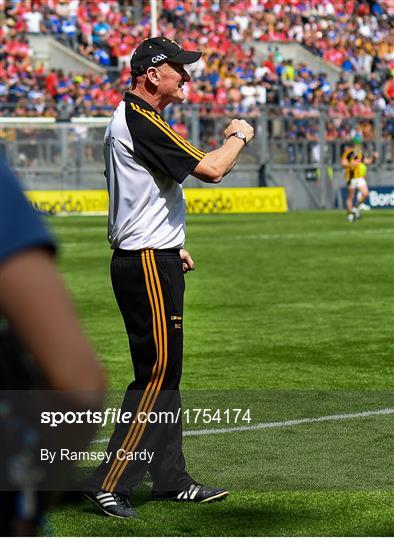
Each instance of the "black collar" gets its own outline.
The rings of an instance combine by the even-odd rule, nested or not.
[[[156,110],[146,101],[142,98],[130,92],[126,92],[124,96],[124,101],[130,103],[132,102],[137,104],[141,106],[142,108],[151,110],[157,113],[158,114]]]

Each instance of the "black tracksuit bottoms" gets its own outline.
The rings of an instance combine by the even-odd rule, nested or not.
[[[179,389],[182,367],[183,339],[183,314],[184,278],[179,250],[155,250],[127,251],[115,249],[111,264],[111,276],[114,293],[125,323],[136,378],[127,388],[122,405],[122,414],[126,412],[132,413],[130,423],[116,423],[107,450],[112,455],[109,463],[103,462],[93,474],[89,489],[116,492],[128,495],[133,487],[137,485],[148,471],[152,479],[154,491],[174,491],[186,489],[194,481],[185,471],[186,464],[182,450],[182,415]],[[144,450],[154,453],[151,463],[139,457]],[[134,459],[122,459],[132,454]],[[168,415],[159,412],[173,413]]]

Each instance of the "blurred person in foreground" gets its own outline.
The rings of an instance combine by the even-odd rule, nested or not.
[[[189,174],[205,182],[218,183],[235,165],[237,157],[254,135],[253,129],[246,121],[234,119],[226,129],[222,146],[211,152],[205,153],[175,132],[164,120],[162,114],[167,105],[185,101],[183,85],[192,79],[183,65],[199,61],[202,52],[184,50],[180,45],[162,36],[143,40],[131,57],[132,86],[114,113],[105,137],[104,152],[110,204],[108,234],[113,254],[111,265],[112,285],[127,331],[136,379],[128,386],[122,405],[122,412],[131,412],[133,420],[125,424],[117,423],[107,449],[112,459],[101,464],[91,479],[91,490],[85,494],[105,514],[121,518],[133,518],[136,514],[129,501],[131,491],[149,471],[153,484],[153,499],[200,503],[223,499],[229,494],[225,489],[202,486],[187,473],[182,447],[181,403],[179,389],[182,367],[184,273],[194,269],[194,261],[185,248],[185,201],[181,184]],[[154,424],[146,421],[146,415],[158,411],[174,413],[172,420]],[[147,451],[154,456],[149,463],[144,457]],[[127,453],[133,459],[124,459]]]
[[[361,214],[359,210],[365,206],[365,201],[369,195],[369,189],[366,181],[367,167],[375,161],[378,157],[378,153],[374,152],[372,157],[368,157],[364,154],[362,146],[362,139],[360,135],[355,135],[352,140],[352,145],[346,148],[341,159],[341,163],[344,170],[347,190],[346,197],[346,202],[347,218],[350,223],[360,218]],[[356,203],[354,200],[357,192],[357,198]]]
[[[8,331],[4,332],[5,321],[30,358],[33,372],[36,368],[45,382],[45,389],[67,392],[71,391],[73,396],[72,405],[82,410],[91,407],[100,407],[105,384],[103,370],[81,329],[68,295],[56,269],[54,260],[55,244],[38,215],[25,199],[17,179],[0,156],[2,176],[0,186],[0,322],[2,329],[0,337],[1,374],[0,391],[25,388],[25,381],[18,379],[23,372],[18,365],[19,359],[18,354],[4,354],[4,341]],[[1,507],[0,536],[31,536],[37,534],[42,518],[51,498],[49,494],[28,489],[24,491],[4,491],[4,486],[0,486],[0,503]],[[3,414],[0,419],[2,423],[2,455],[8,462],[8,455],[4,448],[9,443],[3,430],[8,428]],[[7,392],[1,395],[3,408],[7,398]],[[26,485],[30,484],[27,477]]]

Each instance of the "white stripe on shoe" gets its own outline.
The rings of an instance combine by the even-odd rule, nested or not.
[[[194,488],[190,496],[190,499],[193,500],[194,500],[194,499],[198,492],[200,488],[200,486],[194,486]]]
[[[100,504],[104,505],[104,503],[113,503],[117,504],[114,498],[108,498],[106,499],[105,499],[98,501]]]
[[[103,493],[101,494],[96,496],[97,499],[101,501],[102,500],[106,499],[107,498],[113,499],[113,494],[111,493]]]

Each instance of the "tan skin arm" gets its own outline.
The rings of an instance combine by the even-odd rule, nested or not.
[[[36,360],[51,386],[56,390],[73,390],[82,391],[91,390],[101,392],[105,386],[104,372],[82,331],[68,295],[55,267],[53,260],[49,253],[41,249],[33,248],[12,256],[0,265],[0,313],[6,317],[15,332],[26,348]]]
[[[211,152],[207,153],[204,157],[198,164],[192,173],[193,176],[205,182],[212,183],[219,183],[223,177],[233,168],[240,153],[245,146],[243,140],[233,137],[228,138],[233,132],[240,131],[245,134],[247,144],[254,136],[254,128],[244,120],[233,119],[224,132],[225,141],[221,147]]]
[[[359,159],[348,161],[346,159],[342,159],[341,163],[344,168],[353,167],[363,162],[364,164],[368,166],[375,162],[378,159],[379,155],[377,152],[374,152],[372,156],[373,157],[364,157],[364,159],[363,160]]]
[[[364,158],[364,162],[366,165],[370,165],[374,163],[379,157],[379,153],[375,152],[374,152],[371,157],[366,157]]]
[[[346,159],[342,159],[341,162],[341,163],[344,168],[354,167],[360,164],[363,161],[360,159],[356,159],[350,160],[350,161]]]

